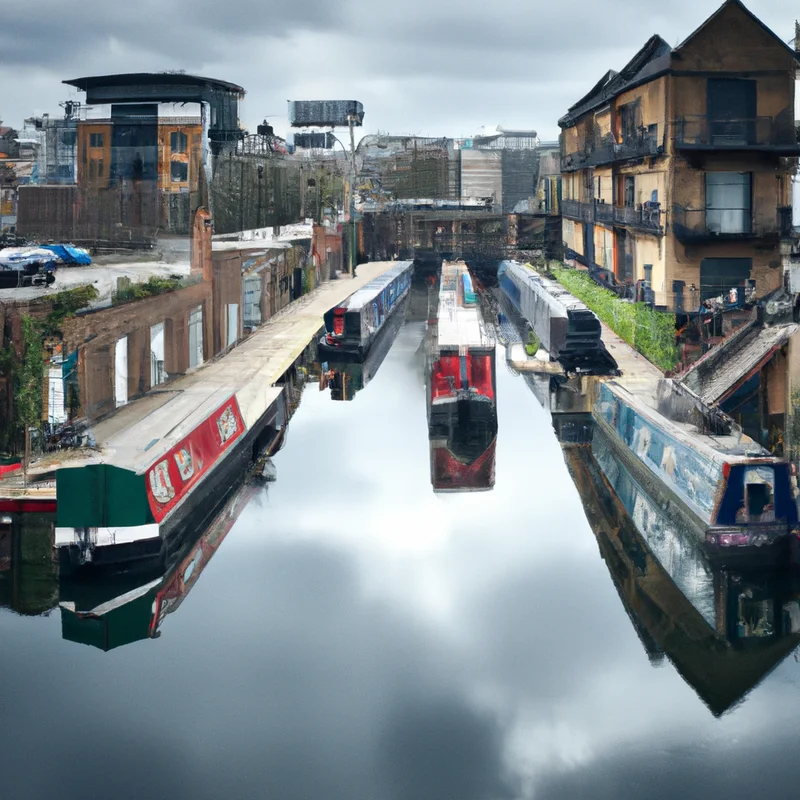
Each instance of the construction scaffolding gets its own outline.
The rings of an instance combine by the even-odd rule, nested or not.
[[[291,224],[307,217],[321,222],[327,217],[336,216],[344,206],[344,179],[342,165],[332,160],[321,163],[311,160],[288,158],[270,151],[254,152],[228,152],[215,159],[211,189],[211,199],[215,233],[224,234],[238,231]]]

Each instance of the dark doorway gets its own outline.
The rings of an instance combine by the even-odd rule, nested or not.
[[[616,254],[617,276],[619,282],[631,285],[634,281],[634,268],[632,247],[632,243],[627,234],[623,229],[616,229],[615,237],[617,250]]]
[[[295,268],[293,272],[293,282],[292,301],[302,296],[303,291],[302,282],[302,268]]]
[[[709,144],[718,145],[738,145],[755,144],[757,107],[757,84],[755,80],[728,79],[709,78],[707,82],[707,108]]]
[[[701,301],[727,294],[731,288],[740,287],[740,295],[743,295],[752,270],[752,259],[746,258],[704,258],[701,263],[700,283]]]

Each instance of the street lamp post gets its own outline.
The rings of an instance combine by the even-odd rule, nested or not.
[[[363,106],[360,102],[352,100],[342,101],[289,101],[289,122],[292,127],[334,127],[348,125],[350,136],[349,202],[347,203],[352,229],[352,235],[350,247],[350,273],[354,278],[357,258],[357,232],[355,216],[355,192],[354,187],[357,174],[355,153],[354,126],[362,126],[364,114]],[[347,155],[347,150],[340,140],[331,133],[334,139],[340,144]]]
[[[355,216],[355,192],[354,188],[357,175],[354,135],[354,116],[348,115],[348,123],[350,138],[350,166],[348,180],[348,197],[346,203],[348,209],[351,232],[350,240],[349,269],[350,277],[355,277],[357,254],[357,228]],[[335,134],[331,133],[334,140],[341,146],[347,156],[347,149],[344,144]]]

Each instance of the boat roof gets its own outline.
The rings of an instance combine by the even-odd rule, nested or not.
[[[496,340],[494,330],[484,323],[478,301],[471,305],[464,305],[462,290],[459,286],[462,276],[466,275],[471,280],[467,266],[464,262],[445,262],[442,266],[442,270],[439,297],[437,335],[437,345],[440,350],[454,350],[466,347],[471,350],[482,349],[494,351]]]
[[[401,261],[377,278],[369,282],[352,294],[343,302],[337,305],[337,308],[344,308],[350,311],[358,311],[373,300],[383,289],[405,272],[413,268],[413,261]]]
[[[557,304],[551,304],[554,310],[558,311],[558,305],[563,309],[563,316],[566,316],[567,311],[590,311],[584,303],[566,290],[560,284],[541,275],[532,266],[513,261],[502,261],[500,267],[500,271],[504,269],[517,277],[537,293],[549,295]]]
[[[679,445],[699,451],[709,458],[720,464],[727,463],[734,465],[751,463],[752,459],[768,459],[776,463],[780,461],[759,444],[743,433],[732,433],[725,435],[701,433],[694,425],[669,419],[648,405],[616,381],[608,381],[601,385],[601,400],[603,390],[607,389],[675,441]]]

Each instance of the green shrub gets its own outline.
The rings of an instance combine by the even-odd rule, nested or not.
[[[118,290],[113,297],[113,305],[118,305],[174,291],[180,287],[182,281],[172,278],[152,277],[143,283],[126,283],[119,286]]]
[[[98,297],[98,290],[92,285],[84,285],[72,289],[61,291],[47,298],[51,305],[51,310],[47,317],[41,322],[41,334],[46,337],[59,335],[61,324],[65,318],[73,316],[77,311],[86,307]]]
[[[636,349],[657,366],[666,371],[674,369],[678,362],[675,328],[675,314],[653,310],[647,304],[624,301],[611,291],[599,286],[586,272],[565,268],[552,268],[555,278],[571,293],[581,300],[622,339]]]

